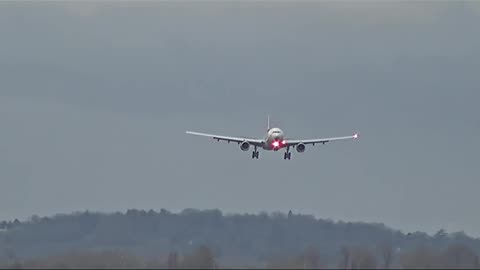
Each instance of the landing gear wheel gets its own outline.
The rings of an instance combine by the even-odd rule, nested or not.
[[[254,159],[258,159],[259,157],[259,151],[253,151],[252,154],[252,158]]]
[[[287,152],[285,153],[284,154],[284,160],[288,160],[286,159],[290,160],[291,158],[291,153]]]
[[[257,160],[259,157],[259,151],[257,151],[255,155]]]

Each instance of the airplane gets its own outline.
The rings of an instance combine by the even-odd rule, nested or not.
[[[301,140],[295,139],[287,139],[284,132],[280,128],[274,127],[270,127],[270,118],[268,115],[267,122],[267,133],[263,139],[257,139],[245,137],[233,137],[202,133],[190,131],[186,131],[187,134],[208,137],[212,138],[217,141],[235,142],[239,145],[242,151],[248,151],[252,145],[254,149],[252,153],[252,159],[259,159],[259,153],[258,148],[270,151],[278,151],[283,148],[286,149],[284,156],[284,160],[291,160],[291,155],[290,148],[295,148],[300,154],[306,151],[306,145],[324,144],[328,142],[341,140],[354,139],[358,139],[358,132],[351,136],[325,138]]]

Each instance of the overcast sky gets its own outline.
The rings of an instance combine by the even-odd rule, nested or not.
[[[258,213],[262,211],[300,212],[334,220],[380,222],[405,232],[422,231],[433,233],[442,228],[450,232],[462,230],[480,238],[479,194],[480,186],[480,106],[480,2],[389,2],[379,3],[318,2],[309,4],[235,3],[62,3],[1,2],[0,8],[0,219],[26,218],[34,214],[47,215],[77,211],[124,211],[131,208],[179,211],[185,208],[219,209],[226,213]],[[292,161],[284,162],[282,153],[261,152],[259,160],[251,160],[251,152],[242,152],[237,145],[186,135],[186,130],[241,136],[261,137],[266,132],[266,115],[290,137],[306,138],[350,135],[358,130],[361,139],[307,148],[304,154],[293,153]]]

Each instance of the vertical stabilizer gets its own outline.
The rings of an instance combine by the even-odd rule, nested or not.
[[[270,130],[271,126],[270,128],[270,117],[268,114],[267,119],[267,131]]]

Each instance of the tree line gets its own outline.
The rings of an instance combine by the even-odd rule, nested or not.
[[[276,268],[334,268],[351,269],[376,268],[479,268],[480,240],[468,236],[462,232],[450,233],[440,230],[434,235],[418,232],[406,233],[389,228],[382,224],[355,222],[357,223],[318,219],[310,215],[287,213],[232,214],[224,215],[220,210],[205,210],[187,209],[177,214],[164,209],[147,211],[132,209],[127,211],[108,214],[87,211],[49,217],[34,216],[25,221],[5,221],[0,224],[12,224],[0,231],[0,267],[13,268],[143,268],[217,268],[221,267]]]

